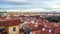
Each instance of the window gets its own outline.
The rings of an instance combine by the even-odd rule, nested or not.
[[[16,27],[15,28],[14,26],[13,31],[16,31]]]

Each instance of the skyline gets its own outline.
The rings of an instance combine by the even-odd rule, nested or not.
[[[60,11],[60,0],[0,0],[0,10],[18,10],[31,11]]]

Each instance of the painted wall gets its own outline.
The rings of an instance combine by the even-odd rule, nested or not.
[[[19,26],[9,26],[8,29],[8,33],[11,34],[19,34]],[[16,31],[13,31],[13,28],[16,27]]]

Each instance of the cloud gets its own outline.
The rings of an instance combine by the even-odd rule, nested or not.
[[[59,0],[55,0],[54,2],[50,1],[52,2],[42,2],[46,5],[44,6],[48,6],[44,8],[47,8],[47,10],[54,11],[60,11],[59,8],[60,10],[60,4]]]
[[[40,8],[31,8],[33,9],[29,9],[27,10],[26,8],[26,11],[33,10],[33,11],[36,10],[44,11],[44,9]]]
[[[29,5],[31,3],[23,2],[12,2],[4,0],[5,1],[0,1],[0,4],[6,5],[4,4],[16,5]]]
[[[5,0],[3,1],[14,2],[31,2],[28,0]]]
[[[44,11],[44,10],[47,11],[55,11],[53,10],[58,11],[59,8],[60,10],[60,0],[2,0],[2,3],[1,0],[0,1],[0,9],[21,9],[27,11],[31,10],[32,11],[41,11],[39,10]]]
[[[5,5],[2,6],[1,4],[0,9],[21,9],[32,8],[31,6],[25,5],[19,5],[21,6],[17,5],[9,5],[5,6],[7,5],[3,6]]]
[[[19,10],[20,9],[16,10],[8,10],[6,11],[13,12],[11,11],[16,12],[41,12],[45,11],[46,13],[46,10],[42,8],[31,8],[33,9],[29,9]]]

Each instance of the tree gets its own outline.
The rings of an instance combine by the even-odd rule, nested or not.
[[[50,17],[44,18],[50,22],[56,22],[56,23],[60,22],[60,16],[54,16]]]

